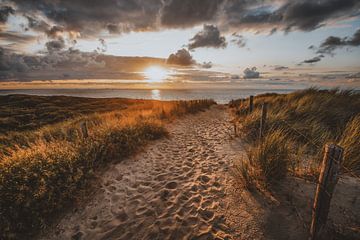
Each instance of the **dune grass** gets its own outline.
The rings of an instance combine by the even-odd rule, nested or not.
[[[153,101],[129,100],[130,104],[117,110],[107,111],[101,111],[91,114],[80,114],[65,121],[52,124],[47,123],[36,129],[23,131],[20,126],[20,131],[8,131],[0,140],[4,150],[0,155],[0,239],[27,239],[49,223],[49,219],[73,201],[80,197],[82,192],[86,189],[96,170],[111,162],[118,161],[132,154],[141,148],[149,141],[163,137],[167,134],[163,124],[167,121],[188,113],[195,113],[211,106],[214,102],[210,100],[178,101],[168,102]],[[86,103],[81,106],[86,109]],[[102,100],[106,105],[106,100]],[[128,100],[118,100],[123,102]],[[64,111],[59,111],[60,115]]]
[[[240,126],[243,139],[248,143],[248,151],[250,158],[250,165],[262,172],[262,177],[268,181],[281,179],[290,170],[295,173],[316,177],[318,165],[322,156],[323,147],[325,143],[332,142],[337,143],[345,149],[344,158],[344,166],[357,174],[360,174],[360,146],[359,142],[360,132],[360,93],[353,91],[342,91],[337,89],[327,90],[322,90],[311,88],[284,95],[276,94],[267,94],[256,96],[254,100],[254,111],[249,115],[247,109],[248,100],[243,101],[239,100],[231,102],[230,106]],[[259,129],[261,113],[261,106],[265,101],[268,105],[267,124],[264,138],[259,141]]]

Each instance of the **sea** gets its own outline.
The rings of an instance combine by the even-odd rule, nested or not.
[[[48,96],[73,96],[80,97],[103,98],[125,98],[142,99],[165,100],[182,100],[205,99],[212,99],[221,104],[227,103],[233,99],[245,98],[251,95],[256,95],[266,93],[281,93],[283,94],[295,91],[294,89],[223,89],[219,88],[215,89],[92,89],[84,89],[22,89],[0,90],[0,95],[21,94]]]

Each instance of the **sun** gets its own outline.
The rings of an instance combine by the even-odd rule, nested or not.
[[[168,70],[162,67],[158,66],[153,66],[146,68],[143,73],[147,82],[152,83],[159,82],[163,82],[166,80],[170,73]]]

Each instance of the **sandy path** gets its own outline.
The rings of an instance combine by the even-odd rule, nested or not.
[[[100,188],[89,203],[82,209],[76,209],[64,217],[52,232],[48,233],[46,239],[169,239],[238,239],[239,234],[232,230],[226,221],[229,205],[227,198],[227,190],[231,184],[230,166],[234,159],[239,157],[239,147],[231,143],[229,118],[224,106],[215,106],[211,110],[184,118],[175,122],[169,126],[170,137],[152,143],[142,152],[133,157],[116,164],[102,176],[102,182]]]

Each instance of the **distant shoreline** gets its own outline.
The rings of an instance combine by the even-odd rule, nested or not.
[[[20,94],[44,96],[68,96],[77,97],[100,98],[120,98],[141,99],[164,100],[183,100],[206,99],[212,99],[221,104],[227,103],[233,99],[244,98],[253,95],[268,93],[290,93],[299,89],[94,89],[90,88],[88,89],[18,89],[8,90],[0,89],[0,96],[16,94]]]

